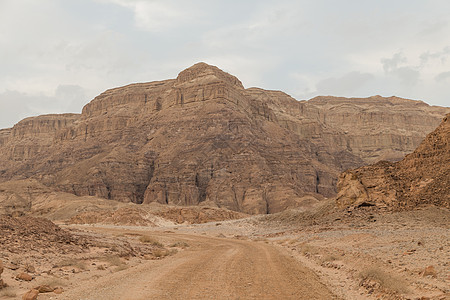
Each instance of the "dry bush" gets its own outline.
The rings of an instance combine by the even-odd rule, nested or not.
[[[8,298],[16,298],[17,296],[17,295],[14,289],[10,287],[7,287],[0,290],[0,295],[3,299],[3,297]]]
[[[321,263],[336,261],[338,258],[336,256],[332,255],[328,255],[330,254],[323,256],[321,259]]]
[[[58,267],[58,268],[62,267],[69,266],[75,267],[81,270],[86,270],[87,268],[86,264],[84,261],[72,258],[66,258],[55,264],[54,267]]]
[[[142,235],[139,239],[140,242],[143,243],[151,244],[151,245],[159,247],[164,247],[164,245],[156,240],[152,238],[151,237],[146,235]]]
[[[315,247],[305,243],[303,243],[298,246],[300,246],[300,250],[303,255],[315,255],[319,253],[318,249]]]
[[[152,255],[158,258],[164,257],[170,254],[169,253],[169,252],[165,250],[162,250],[158,249],[152,252],[154,253],[151,254],[154,254]]]
[[[66,283],[66,282],[59,278],[55,277],[49,277],[51,278],[46,278],[40,282],[40,285],[47,285],[53,287],[59,287],[68,285]]]
[[[363,280],[371,280],[379,283],[382,288],[393,291],[399,293],[408,293],[408,289],[406,281],[400,278],[393,275],[389,274],[382,270],[378,267],[373,267],[366,269],[359,273],[359,277]]]
[[[263,237],[258,237],[251,239],[256,242],[268,242],[267,238]]]
[[[103,257],[102,256],[101,260],[106,262],[110,265],[113,266],[119,266],[124,264],[124,263],[120,258],[119,256],[114,255],[111,255]]]
[[[129,266],[125,264],[124,264],[117,266],[114,270],[114,272],[117,272],[127,269]]]
[[[189,245],[189,244],[183,241],[178,241],[174,243],[169,246],[170,247],[178,247],[184,249],[190,246]]]
[[[114,272],[116,272],[124,270],[128,268],[129,267],[126,263],[122,261],[120,257],[115,255],[108,255],[110,256],[106,256],[99,259],[106,262],[111,266],[115,266]],[[102,267],[98,266],[97,269],[102,270],[106,269],[105,268],[103,265]]]

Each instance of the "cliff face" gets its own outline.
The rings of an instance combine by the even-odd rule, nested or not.
[[[449,113],[435,131],[429,134],[416,150],[397,163],[383,162],[353,170],[346,171],[341,176],[338,183],[339,193],[336,201],[341,207],[355,206],[365,203],[380,206],[385,206],[396,209],[408,209],[427,204],[432,204],[449,208],[450,204],[450,115]]]
[[[93,195],[105,198],[138,203],[156,202],[182,205],[210,204],[248,213],[272,213],[318,199],[335,195],[338,174],[344,170],[386,157],[395,159],[416,147],[425,134],[433,129],[448,109],[429,106],[420,102],[396,98],[350,99],[324,97],[300,102],[281,92],[253,88],[245,89],[237,78],[215,67],[200,63],[180,73],[176,79],[150,83],[134,84],[109,90],[98,96],[83,108],[82,114],[51,115],[25,119],[10,129],[0,130],[0,181],[27,178],[35,178],[49,186],[79,195]]]

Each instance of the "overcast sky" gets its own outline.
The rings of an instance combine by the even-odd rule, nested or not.
[[[376,95],[401,97],[422,100],[432,105],[450,106],[450,1],[446,0],[295,0],[226,0],[163,0],[0,0],[0,128],[10,127],[26,116],[63,112],[77,112],[95,96],[107,89],[135,82],[144,82],[175,78],[180,71],[200,61],[215,65],[239,78],[246,87],[282,90],[299,100],[308,99],[318,95],[361,97]]]

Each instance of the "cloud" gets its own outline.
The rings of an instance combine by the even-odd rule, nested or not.
[[[317,92],[319,94],[335,95],[344,96],[351,96],[352,93],[357,90],[364,86],[368,82],[374,79],[374,75],[368,73],[354,72],[350,72],[338,78],[333,77],[325,79],[320,81],[316,84]]]
[[[399,68],[397,67],[402,64],[407,62],[407,59],[405,58],[403,53],[399,52],[400,53],[395,53],[392,58],[385,58],[381,59],[381,62],[383,66],[384,71],[387,73],[394,71]]]
[[[10,127],[24,118],[29,116],[53,113],[78,112],[79,113],[81,109],[88,101],[85,90],[81,87],[77,85],[59,85],[56,89],[53,95],[35,94],[29,94],[17,91],[8,90],[0,94],[0,108],[0,128]]]
[[[435,81],[438,82],[444,81],[450,78],[450,71],[446,71],[448,72],[443,72],[438,74],[435,78]]]
[[[156,1],[134,0],[104,0],[101,2],[110,2],[132,10],[134,14],[135,25],[140,29],[152,32],[161,32],[173,28],[178,27],[189,22],[193,22],[201,13],[201,10],[194,10],[192,3],[188,2],[192,5],[186,5],[186,3],[173,1]]]
[[[398,78],[403,85],[410,86],[414,85],[418,83],[420,77],[420,73],[419,71],[420,67],[411,66],[405,65],[407,66],[400,66],[407,63],[408,61],[402,52],[398,52],[393,55],[392,58],[385,58],[381,59],[382,66],[386,74],[393,75]]]
[[[450,47],[446,46],[442,51],[432,52],[428,51],[420,55],[421,64],[424,65],[430,61],[430,60],[434,60],[438,59],[443,64],[446,62],[447,58],[450,54]]]

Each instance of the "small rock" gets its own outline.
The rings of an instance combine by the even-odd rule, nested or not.
[[[8,286],[6,283],[4,283],[3,279],[0,279],[0,290]]]
[[[26,293],[22,296],[22,300],[36,300],[38,296],[39,292],[39,291],[35,289],[32,289]]]
[[[55,294],[62,294],[64,290],[60,287],[55,288],[53,291]]]
[[[31,281],[33,279],[32,276],[26,273],[21,273],[17,275],[16,278],[16,279],[26,281]]]
[[[0,278],[2,273],[3,273],[3,268],[4,270],[3,265],[3,264],[1,260],[0,261]]]
[[[25,270],[27,273],[35,273],[36,271],[35,267],[32,265],[26,265]]]
[[[422,277],[430,276],[434,278],[438,277],[437,276],[437,273],[434,267],[435,266],[429,265],[431,266],[427,266],[424,270],[422,275],[424,276]]]
[[[53,292],[54,290],[54,288],[53,288],[48,285],[40,285],[40,286],[33,288],[39,291],[39,293],[46,293]]]

